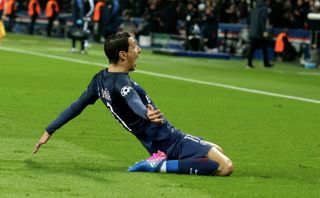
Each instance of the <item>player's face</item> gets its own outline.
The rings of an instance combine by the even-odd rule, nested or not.
[[[134,71],[136,66],[136,60],[139,56],[139,54],[140,54],[142,50],[141,49],[138,45],[136,41],[136,40],[131,37],[128,39],[129,45],[128,51],[127,55],[128,53],[128,57],[127,59],[128,63],[129,71]]]

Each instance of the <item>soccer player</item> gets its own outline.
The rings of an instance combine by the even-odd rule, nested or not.
[[[134,165],[127,170],[130,172],[142,171],[151,172],[161,172],[204,175],[213,175],[226,176],[231,174],[233,170],[233,166],[231,161],[228,157],[224,155],[222,150],[219,146],[188,134],[185,134],[171,125],[151,100],[143,88],[130,78],[129,72],[134,71],[136,66],[136,59],[140,56],[141,50],[134,39],[126,32],[112,34],[105,42],[104,50],[109,62],[109,66],[95,75],[89,84],[87,88],[78,99],[61,113],[46,129],[43,135],[35,146],[33,152],[36,153],[42,145],[46,143],[55,131],[82,112],[88,104],[94,104],[98,98],[103,102],[112,114],[120,123],[123,127],[135,136],[152,156]]]

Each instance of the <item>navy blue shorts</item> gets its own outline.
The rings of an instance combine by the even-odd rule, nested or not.
[[[178,138],[168,149],[166,153],[169,160],[176,159],[197,158],[202,158],[207,157],[207,154],[209,151],[213,146],[209,144],[200,138],[187,134],[186,134],[181,137],[183,138]]]

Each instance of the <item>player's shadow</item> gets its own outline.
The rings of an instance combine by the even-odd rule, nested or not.
[[[29,169],[33,169],[38,171],[36,172],[44,172],[52,174],[61,173],[68,175],[72,175],[79,176],[85,178],[94,180],[98,182],[109,183],[113,181],[109,180],[102,176],[97,176],[100,175],[105,175],[102,173],[109,172],[121,172],[124,170],[123,167],[114,166],[106,165],[96,165],[92,166],[91,164],[73,162],[61,163],[57,164],[51,163],[53,164],[48,165],[41,163],[39,163],[31,159],[27,159],[23,161],[25,162],[24,163]]]
[[[302,164],[290,169],[284,167],[282,168],[279,167],[271,170],[247,171],[236,170],[232,176],[231,177],[252,178],[269,180],[270,179],[282,179],[296,181],[294,182],[308,183],[313,185],[318,182],[316,178],[311,178],[308,176],[313,174],[311,173],[317,172],[317,168],[309,166],[301,165]],[[307,180],[304,178],[309,177]]]

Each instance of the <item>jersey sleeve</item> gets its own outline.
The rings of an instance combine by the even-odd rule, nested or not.
[[[80,97],[62,112],[46,129],[46,131],[50,134],[52,134],[61,127],[69,121],[77,116],[90,104],[94,104],[98,98],[93,86],[93,81],[92,81],[85,91],[84,91]]]
[[[149,119],[147,117],[147,109],[145,105],[143,103],[137,92],[134,89],[131,82],[128,78],[121,78],[117,80],[115,88],[117,93],[125,100],[128,105],[136,114],[145,119]]]

